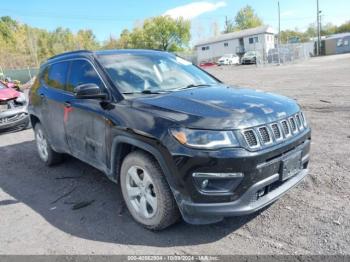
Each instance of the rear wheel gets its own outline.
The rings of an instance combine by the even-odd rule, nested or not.
[[[175,200],[162,172],[157,162],[149,155],[141,151],[135,151],[126,156],[121,167],[121,187],[124,200],[129,211],[135,220],[144,226],[149,229],[158,230],[164,229],[177,221],[179,217],[179,212]]]
[[[45,132],[42,127],[43,126],[39,123],[38,122],[35,126],[34,130],[37,148],[40,159],[47,165],[49,166],[60,163],[63,159],[63,155],[54,151],[50,145]]]

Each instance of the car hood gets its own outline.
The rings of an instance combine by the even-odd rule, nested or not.
[[[11,88],[2,88],[4,89],[0,89],[0,101],[5,101],[17,98],[20,96],[20,93],[17,91]]]
[[[282,119],[301,110],[295,101],[286,97],[270,93],[248,89],[233,87],[222,85],[215,86],[196,88],[173,92],[166,94],[135,98],[132,102],[132,106],[144,111],[147,110],[157,115],[174,121],[183,126],[191,128],[210,129],[238,129],[256,126]]]

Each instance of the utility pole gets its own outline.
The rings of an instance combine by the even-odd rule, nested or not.
[[[281,42],[281,28],[280,13],[280,3],[278,0],[278,46]]]
[[[281,35],[281,30],[280,15],[280,3],[278,0],[278,41],[277,45],[278,59],[278,65],[282,64],[281,63],[280,57],[280,53],[279,49],[280,51]]]
[[[321,53],[321,40],[320,23],[320,15],[319,4],[319,0],[315,0],[317,1],[317,55],[320,55]]]

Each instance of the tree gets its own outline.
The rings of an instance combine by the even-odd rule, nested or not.
[[[224,31],[224,33],[229,33],[235,31],[235,28],[234,23],[231,19],[230,21],[226,16]]]
[[[307,34],[299,31],[300,30],[294,29],[296,30],[282,30],[281,33],[281,43],[288,43],[292,38],[296,38],[299,39],[300,42],[306,42],[310,40],[310,39]]]
[[[234,20],[235,20],[235,30],[242,30],[257,27],[262,25],[263,24],[262,19],[257,16],[257,14],[255,14],[254,9],[250,6],[248,5],[239,10]]]
[[[190,38],[190,22],[181,18],[174,19],[169,16],[159,16],[145,20],[142,28],[144,32],[145,43],[147,47],[155,49],[168,50],[171,46],[176,47],[182,47],[188,45]]]
[[[75,40],[77,44],[77,48],[80,49],[94,50],[99,48],[99,45],[94,34],[93,34],[92,30],[79,30],[76,36],[75,35]]]
[[[336,33],[339,33],[350,32],[350,20],[346,22],[341,25],[336,29]]]

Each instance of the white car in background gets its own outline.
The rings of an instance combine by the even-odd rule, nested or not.
[[[221,57],[218,61],[218,64],[221,65],[229,65],[238,64],[240,63],[239,58],[236,54],[225,54],[225,55]]]

